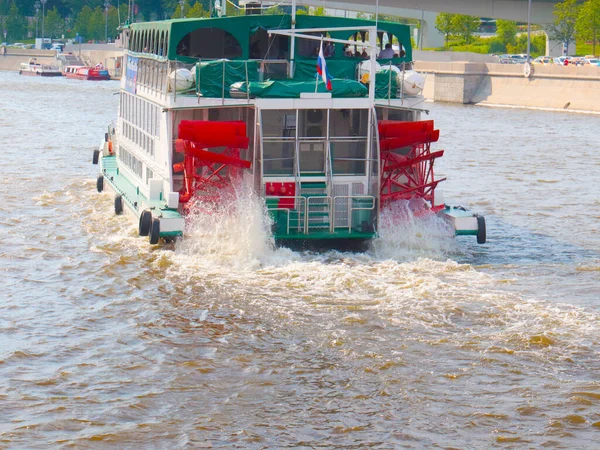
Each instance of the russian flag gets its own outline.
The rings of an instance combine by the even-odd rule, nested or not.
[[[327,70],[326,61],[323,52],[323,42],[321,41],[318,59],[317,64],[317,73],[322,77],[323,81],[326,85],[327,90],[332,91],[331,77]]]

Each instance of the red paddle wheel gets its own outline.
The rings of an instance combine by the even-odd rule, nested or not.
[[[246,169],[251,166],[251,162],[240,158],[240,150],[248,149],[249,139],[246,135],[246,123],[239,121],[224,122],[210,121],[182,120],[178,129],[179,138],[175,142],[175,151],[184,155],[184,161],[173,165],[174,172],[179,173],[183,172],[184,180],[184,185],[180,192],[180,203],[187,203],[196,194],[204,200],[217,201],[233,191],[233,187],[241,178],[242,169]]]
[[[438,183],[446,179],[435,180],[433,168],[435,159],[443,155],[443,150],[431,152],[431,143],[437,141],[439,137],[439,130],[434,130],[433,120],[413,122],[383,121],[378,122],[381,162],[381,189],[380,194],[382,206],[387,205],[395,200],[402,199],[421,198],[429,203],[430,207],[435,210],[442,209],[443,206],[434,207],[434,191]]]

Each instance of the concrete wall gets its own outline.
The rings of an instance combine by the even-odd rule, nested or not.
[[[600,112],[600,67],[590,66],[533,66],[532,74],[528,77],[524,76],[524,64],[509,65],[490,63],[466,63],[416,62],[415,69],[427,75],[424,93],[426,98],[438,101],[461,103],[494,104],[527,107],[535,107]]]
[[[45,64],[60,65],[60,62],[56,58],[56,50],[50,50],[20,49],[8,47],[6,56],[0,56],[0,70],[14,71],[18,71],[21,63],[27,63],[31,57],[35,57],[39,63]],[[81,55],[88,65],[95,65],[102,62],[113,77],[120,75],[120,68],[122,67],[121,58],[123,55],[123,50],[108,45],[107,49],[99,49],[93,46],[87,48],[82,45]],[[77,47],[71,47],[72,53],[79,54]]]
[[[36,50],[22,49],[7,47],[5,56],[0,56],[0,70],[17,71],[20,69],[20,64],[28,62],[30,58],[35,57],[39,63],[56,65],[57,61],[55,57],[56,51],[52,50]]]

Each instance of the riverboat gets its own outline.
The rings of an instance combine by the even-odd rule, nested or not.
[[[54,65],[46,64],[39,63],[36,58],[30,58],[27,63],[21,63],[20,67],[19,74],[23,75],[51,77],[63,75],[59,67]]]
[[[107,69],[102,65],[102,64],[98,64],[94,66],[76,65],[68,65],[63,68],[63,72],[66,77],[69,78],[94,81],[106,80],[110,80],[111,78]]]
[[[412,207],[415,214],[437,214],[447,219],[457,235],[474,235],[479,243],[486,242],[485,219],[463,209],[445,206],[435,189],[442,180],[434,176],[434,164],[444,150],[431,150],[439,135],[432,120],[421,120],[423,76],[413,71],[410,27],[401,24],[348,18],[295,15],[293,7],[291,15],[255,15],[134,23],[124,27],[125,55],[117,122],[110,124],[99,149],[94,152],[93,162],[100,167],[96,190],[114,190],[114,213],[131,212],[139,222],[139,236],[148,236],[150,244],[184,235],[187,217],[194,212],[212,210],[201,205],[227,202],[240,184],[248,185],[262,199],[270,217],[275,241],[284,245],[316,246],[326,248],[359,247],[376,237],[383,210],[403,201]],[[402,50],[387,60],[377,60],[377,55],[387,42]]]

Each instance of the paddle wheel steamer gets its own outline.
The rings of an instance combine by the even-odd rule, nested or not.
[[[126,50],[117,123],[111,124],[99,149],[94,152],[93,162],[100,164],[97,191],[110,187],[115,192],[114,213],[132,212],[139,221],[139,235],[148,236],[151,244],[185,234],[186,217],[193,203],[226,201],[239,183],[250,185],[263,200],[272,220],[273,237],[280,243],[317,243],[324,247],[367,242],[376,236],[382,210],[395,202],[419,200],[419,213],[443,215],[459,234],[475,235],[480,243],[485,242],[485,219],[460,208],[450,208],[440,202],[435,190],[442,179],[434,177],[434,163],[444,152],[430,149],[440,136],[432,120],[421,120],[422,78],[411,69],[410,27],[399,24],[346,18],[285,15],[245,16],[174,20],[132,24],[124,28]],[[377,55],[387,42],[395,45],[399,53],[387,60],[377,60]],[[325,75],[315,76],[319,65]]]

